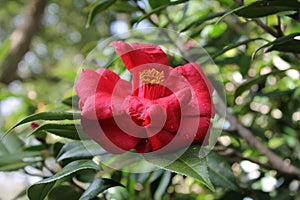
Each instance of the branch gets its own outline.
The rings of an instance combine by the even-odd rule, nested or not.
[[[254,22],[265,31],[270,34],[276,38],[283,36],[281,34],[276,32],[271,28],[262,22],[261,20],[257,19],[253,19]]]
[[[300,169],[296,167],[290,163],[285,161],[269,149],[261,142],[257,139],[251,131],[245,127],[239,122],[237,118],[228,113],[226,117],[229,122],[230,122],[231,126],[232,129],[237,131],[241,137],[245,139],[251,146],[255,148],[262,154],[268,158],[268,162],[271,167],[281,173],[286,175],[297,179],[300,180]]]
[[[30,47],[31,42],[39,27],[45,8],[47,4],[47,0],[30,0],[27,5],[25,9],[24,20],[23,24],[12,33],[11,38],[12,42],[10,51],[0,66],[0,82],[8,84],[17,78],[17,72],[18,64],[21,60]]]
[[[239,152],[232,148],[230,148],[223,146],[215,146],[214,149],[214,151],[218,152],[221,156],[226,157],[228,157],[228,159],[235,162],[239,162],[243,160],[247,160],[249,161],[257,164],[263,168],[270,170],[273,170],[273,167],[268,163],[264,163],[260,161],[257,159],[253,158],[249,158],[244,156]]]

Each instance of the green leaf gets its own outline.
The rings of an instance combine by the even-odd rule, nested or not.
[[[0,156],[8,154],[9,152],[5,146],[3,140],[0,140]]]
[[[288,15],[287,16],[295,20],[295,21],[300,22],[300,12],[296,12],[296,13]]]
[[[40,112],[42,113],[38,113],[31,115],[30,115],[20,121],[7,131],[2,137],[2,139],[10,132],[15,128],[23,124],[34,121],[39,120],[73,120],[80,119],[80,114],[78,113],[60,112]]]
[[[238,190],[238,186],[236,182],[236,179],[232,171],[230,166],[225,159],[215,152],[211,151],[207,156],[209,175],[213,184],[230,190]]]
[[[97,195],[101,193],[109,188],[119,186],[124,187],[123,185],[119,183],[114,181],[114,180],[104,178],[101,178],[94,180],[83,194],[80,198],[79,200],[88,200],[92,199],[97,196]]]
[[[75,179],[83,183],[90,183],[94,180],[97,173],[98,172],[92,169],[88,169],[86,170],[80,171],[76,176],[75,178],[77,178]]]
[[[262,38],[252,38],[254,39],[249,39],[239,42],[238,42],[234,44],[229,45],[224,48],[220,51],[216,53],[213,55],[212,56],[213,59],[221,55],[230,50],[240,46],[243,45],[245,45],[251,42],[259,40],[266,40]]]
[[[5,151],[5,150],[9,153],[13,153],[20,152],[20,151],[24,145],[24,142],[15,134],[11,134],[7,136],[4,139],[4,133],[0,132],[1,140],[0,139],[0,144],[4,144],[2,145],[4,146],[0,145],[1,146],[0,149],[1,150],[0,154],[1,156]],[[3,150],[4,152],[2,152]]]
[[[107,1],[103,1],[98,3],[93,7],[89,13],[88,19],[87,21],[86,28],[88,28],[91,24],[97,14],[99,14],[107,9],[111,6],[117,1],[115,0],[105,0]]]
[[[42,180],[29,187],[27,192],[29,199],[34,200],[43,200],[47,195],[54,185],[57,180],[68,177],[72,177],[76,175],[76,172],[83,170],[89,169],[100,170],[100,166],[99,166],[92,161],[90,160],[79,160],[70,163],[67,165],[60,171],[54,175],[48,178]]]
[[[260,96],[267,97],[271,99],[277,99],[281,98],[285,96],[292,96],[293,94],[296,90],[297,89],[287,90],[281,91],[277,89],[271,92],[256,92],[256,93],[252,95],[255,96]]]
[[[235,94],[235,98],[239,96],[245,91],[250,89],[253,85],[261,83],[265,81],[268,76],[273,75],[281,74],[287,71],[285,70],[281,70],[283,71],[274,71],[270,73],[260,76],[254,78],[243,83],[236,89]]]
[[[78,171],[85,169],[92,169],[99,170],[101,169],[100,166],[99,166],[92,161],[90,160],[76,160],[78,161],[74,161],[68,164],[60,171],[54,175],[39,182],[36,184],[40,184],[52,182],[65,177],[73,174]]]
[[[129,13],[131,14],[135,12],[140,11],[137,7],[132,5],[128,2],[124,1],[116,1],[110,8],[110,10],[121,13]]]
[[[51,190],[48,196],[48,200],[64,200],[68,199],[73,200],[79,199],[82,193],[76,188],[72,186],[68,185],[61,185],[56,187]]]
[[[51,123],[47,123],[38,127],[32,131],[29,135],[31,135],[36,134],[41,132],[46,131],[53,134],[58,136],[67,138],[75,140],[80,140],[79,133],[77,132],[81,132],[81,130],[80,125],[72,124],[59,124]]]
[[[150,12],[145,15],[138,20],[137,21],[136,23],[138,23],[145,19],[149,18],[151,15],[159,12],[163,10],[169,6],[175,5],[187,2],[188,1],[190,0],[178,0],[176,1],[171,1],[169,4],[163,5],[154,9]]]
[[[170,0],[158,0],[160,1],[156,0],[148,0],[149,4],[150,5],[152,9],[159,8],[157,7],[168,5],[170,2]]]
[[[0,166],[4,166],[10,164],[16,163],[21,161],[27,158],[31,158],[36,157],[41,155],[41,152],[39,151],[27,151],[23,152],[17,153],[2,155],[4,156],[0,156]]]
[[[285,11],[295,11],[300,10],[300,3],[296,0],[289,0],[285,1],[279,0],[274,0],[270,1],[258,1],[251,4],[240,7],[239,8],[234,10],[235,13],[240,16],[247,18],[255,18],[262,17],[274,14]]]
[[[57,161],[59,162],[65,159],[72,158],[84,158],[91,157],[97,155],[101,155],[106,153],[106,151],[101,148],[97,143],[91,140],[83,142],[81,142],[67,143],[61,150],[58,155]]]
[[[186,176],[190,176],[198,180],[203,184],[208,187],[211,191],[215,191],[213,186],[209,178],[207,162],[206,158],[201,158],[199,157],[200,149],[202,147],[196,146],[190,146],[177,160],[173,161],[171,159],[177,156],[174,154],[168,154],[156,156],[146,156],[147,161],[164,169],[181,174]]]
[[[195,20],[197,21],[192,22],[186,26],[186,27],[179,31],[182,32],[192,29],[190,28],[193,28],[201,25],[205,22],[211,20],[215,18],[220,17],[227,13],[227,11],[225,11],[223,12],[215,13],[210,15],[204,16],[206,17],[200,17],[202,18]]]
[[[275,50],[283,52],[289,52],[296,53],[300,53],[300,40],[299,40],[294,39],[287,41],[284,43],[280,44],[276,44],[272,45],[273,46],[266,51],[271,51]]]
[[[79,101],[79,97],[76,95],[74,96],[73,96],[63,99],[62,102],[64,104],[71,107],[74,105],[76,105],[77,106]]]
[[[257,52],[264,48],[271,47],[266,51],[277,50],[283,49],[281,50],[286,51],[296,52],[300,52],[299,49],[299,40],[293,39],[298,36],[300,36],[300,32],[296,32],[298,33],[293,33],[286,36],[281,37],[274,40],[273,41],[266,44],[262,46],[258,49],[255,51],[254,56],[255,56]],[[294,46],[297,44],[298,46]],[[287,45],[291,45],[290,47]]]
[[[42,184],[35,184],[29,187],[27,191],[27,195],[30,200],[44,200],[47,195],[52,188],[54,186],[55,182],[48,182],[50,183]]]
[[[37,162],[16,162],[14,163],[9,164],[1,166],[0,167],[0,171],[16,171],[16,170],[24,168],[26,166],[28,166]]]
[[[0,64],[1,64],[9,52],[10,50],[11,45],[11,41],[12,40],[8,39],[6,40],[1,44],[0,49]]]

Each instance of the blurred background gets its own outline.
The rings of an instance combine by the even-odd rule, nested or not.
[[[109,199],[197,199],[201,200],[224,199],[300,199],[300,145],[299,141],[300,135],[300,29],[299,16],[300,4],[297,0],[281,1],[261,1],[259,5],[252,0],[176,0],[127,0],[98,1],[94,0],[40,0],[12,1],[0,0],[0,137],[18,121],[28,115],[49,110],[60,111],[67,110],[61,102],[72,95],[74,83],[79,69],[89,52],[101,42],[110,36],[132,30],[150,27],[167,28],[186,35],[194,40],[184,44],[184,48],[190,49],[200,44],[209,54],[217,66],[224,84],[227,101],[228,122],[217,142],[214,150],[232,171],[240,188],[236,190],[226,186],[226,181],[218,177],[210,177],[216,188],[216,192],[212,192],[192,178],[168,172],[164,172],[153,174],[146,179],[142,175],[113,173],[107,175],[118,179],[126,188],[110,188],[106,194]],[[70,140],[50,135],[43,137],[26,136],[32,129],[29,124],[17,128],[0,142],[0,199],[6,200],[13,199],[19,195],[24,200],[25,188],[44,177],[48,177],[60,169],[59,164],[55,162],[57,144],[67,144]],[[61,199],[53,195],[48,199]]]

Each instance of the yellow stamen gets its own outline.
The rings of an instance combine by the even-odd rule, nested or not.
[[[140,72],[139,76],[140,74],[140,79],[143,83],[148,84],[162,84],[164,80],[164,71],[162,71],[160,72],[153,68],[152,69],[148,69],[141,72]]]

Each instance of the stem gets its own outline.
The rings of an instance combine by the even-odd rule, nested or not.
[[[274,169],[281,173],[286,175],[297,179],[300,180],[300,169],[296,167],[288,162],[285,161],[269,149],[260,141],[256,138],[252,132],[241,124],[235,116],[232,116],[229,112],[226,117],[227,119],[230,123],[232,129],[237,131],[241,137],[245,139],[250,145],[251,146],[257,149],[260,153],[268,158],[268,161],[273,170]]]
[[[273,29],[268,26],[261,21],[262,20],[257,19],[253,19],[254,22],[260,27],[268,33],[275,37],[276,38],[281,37],[281,35],[273,30]]]

